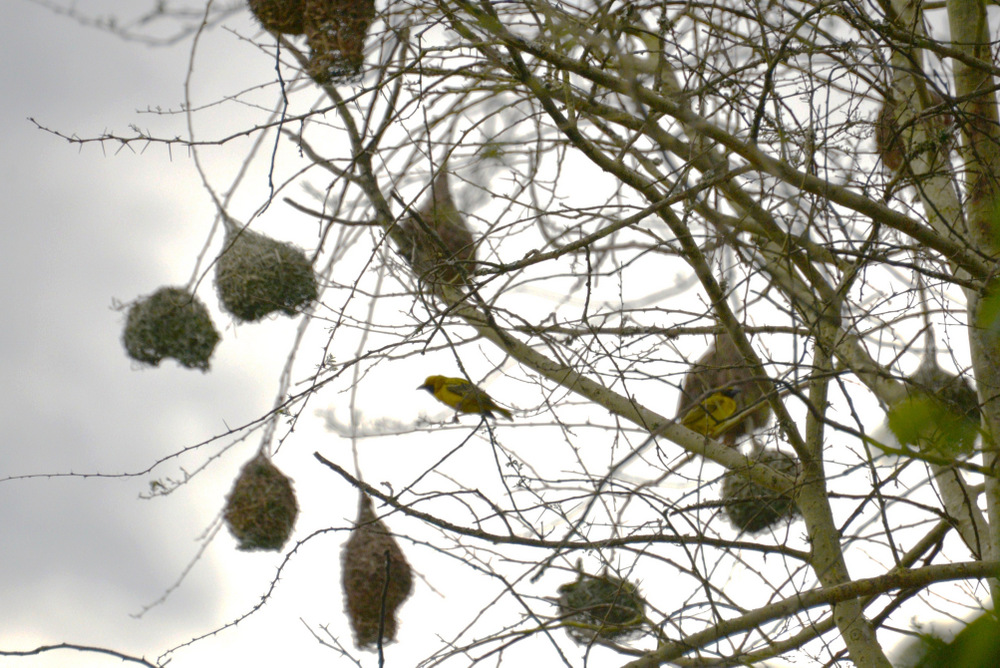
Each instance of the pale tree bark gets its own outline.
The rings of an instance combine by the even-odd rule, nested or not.
[[[922,49],[912,45],[898,44],[891,50],[891,89],[897,98],[896,123],[906,137],[904,144],[915,146],[930,146],[938,148],[919,151],[908,159],[904,167],[920,185],[917,191],[928,221],[938,234],[961,242],[968,239],[968,227],[951,170],[941,169],[950,149],[933,136],[934,127],[918,121],[920,114],[935,104],[928,89],[924,72],[924,55]],[[953,467],[932,463],[933,473],[944,505],[950,516],[955,518],[959,533],[973,555],[982,558],[992,558],[993,552],[988,525],[978,505],[978,495],[973,492],[961,472]],[[926,38],[920,4],[907,0],[893,0],[894,18],[900,31],[920,38]],[[957,277],[967,280],[972,274],[964,267],[951,263],[950,267]],[[966,290],[972,323],[973,305],[977,298],[976,292]],[[969,332],[970,340],[976,337],[971,326]],[[972,1],[964,11],[978,3]],[[956,68],[966,66],[956,61]],[[983,54],[969,53],[978,58]]]
[[[966,204],[970,242],[983,255],[995,261],[1000,254],[1000,226],[997,221],[996,207],[998,202],[1000,170],[1000,127],[995,90],[996,79],[988,69],[955,59],[953,63],[958,108],[961,112],[961,153],[968,195]],[[978,326],[981,305],[985,296],[982,291],[965,290],[968,301],[968,332],[986,432],[983,442],[984,464],[994,469],[1000,461],[1000,449],[995,435],[1000,433],[1000,350],[996,334]],[[950,0],[947,4],[953,45],[961,54],[985,63],[993,63],[985,4],[982,0]],[[1000,480],[990,475],[984,482],[989,522],[989,539],[984,558],[993,558],[1000,553]],[[1000,580],[990,580],[994,601],[1000,600]]]

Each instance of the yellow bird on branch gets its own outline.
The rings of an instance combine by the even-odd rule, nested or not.
[[[427,377],[423,385],[416,388],[426,390],[432,394],[436,399],[462,413],[477,413],[495,419],[494,411],[508,420],[514,420],[509,410],[498,405],[488,394],[465,379],[433,375]]]
[[[729,420],[737,411],[736,395],[740,392],[739,388],[729,388],[714,392],[688,411],[681,420],[681,424],[689,429],[711,438],[715,438],[734,426],[738,421]]]

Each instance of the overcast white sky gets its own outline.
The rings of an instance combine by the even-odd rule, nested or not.
[[[183,132],[182,118],[141,113],[148,108],[177,109],[182,101],[190,44],[154,49],[121,40],[25,0],[8,0],[0,14],[3,105],[0,126],[4,242],[0,267],[8,296],[0,350],[5,390],[0,412],[5,428],[0,479],[50,473],[134,473],[175,452],[254,419],[271,408],[286,350],[297,322],[284,318],[234,329],[207,283],[199,291],[224,336],[207,374],[182,369],[168,359],[157,369],[138,369],[125,356],[120,341],[124,315],[112,309],[113,300],[127,301],[165,284],[186,284],[215,214],[187,153],[156,145],[116,151],[112,145],[75,146],[36,128],[27,118],[69,135],[129,134],[132,123],[166,137]],[[247,613],[267,590],[283,555],[239,552],[223,529],[179,588],[140,619],[132,617],[171,587],[200,548],[199,538],[217,517],[234,476],[260,440],[254,435],[173,496],[140,501],[151,480],[194,469],[219,449],[213,445],[135,477],[44,477],[0,482],[0,599],[3,609],[0,650],[21,650],[61,642],[104,647],[149,658]],[[265,612],[173,656],[172,666],[332,665],[338,655],[319,645],[306,629],[326,626],[354,651],[343,610],[339,564],[344,532],[319,535],[293,558]],[[409,665],[441,645],[436,635],[455,636],[503,586],[479,580],[474,598],[464,572],[444,563],[433,549],[403,546],[419,577],[396,643],[386,651],[391,665]],[[326,432],[317,418],[303,422],[275,462],[294,479],[301,511],[293,541],[355,517],[355,493],[311,458],[315,449],[350,467],[348,442]],[[195,73],[195,101],[205,103],[273,78],[273,64],[245,39],[218,29],[204,38]],[[421,412],[451,418],[415,387],[435,369],[430,355],[372,373],[359,405],[372,417],[415,419]],[[459,433],[422,451],[398,437],[369,442],[362,453],[381,480],[407,481],[465,437]],[[115,659],[63,651],[30,658],[0,659],[0,665],[21,668],[122,665]],[[151,0],[72,2],[82,15],[135,14],[151,6]],[[236,168],[250,144],[239,141],[204,154],[223,174]],[[308,411],[331,407],[346,415],[344,395],[325,391]],[[480,471],[484,450],[467,449],[452,465]],[[302,220],[285,205],[274,205],[263,224]],[[226,24],[244,36],[256,33],[245,12]],[[555,572],[538,590],[551,593],[567,576]],[[505,655],[510,662],[531,649],[521,642]],[[234,127],[199,125],[204,137]],[[375,655],[362,652],[363,666],[377,665]],[[253,206],[232,212],[247,217]],[[309,248],[309,236],[295,240]]]
[[[0,477],[40,473],[135,472],[180,448],[194,444],[264,412],[271,405],[283,356],[258,354],[267,341],[285,342],[295,323],[284,319],[233,332],[229,319],[220,316],[211,288],[200,290],[225,337],[208,374],[183,370],[168,360],[157,370],[137,370],[124,355],[120,342],[123,315],[111,309],[112,299],[130,300],[163,284],[185,284],[208,232],[213,211],[186,154],[152,146],[141,155],[125,149],[116,155],[95,145],[78,148],[35,128],[28,118],[68,134],[91,137],[107,130],[128,135],[130,123],[161,130],[169,123],[137,112],[148,107],[178,108],[190,45],[150,49],[83,26],[25,0],[7,0],[2,11],[0,137],[4,240],[0,247],[6,314],[0,333],[4,389],[0,412],[4,428]],[[62,642],[104,646],[151,657],[249,609],[265,590],[281,555],[237,553],[223,531],[178,591],[140,620],[129,617],[162,595],[197,551],[198,537],[213,521],[236,471],[257,444],[253,439],[195,484],[166,499],[139,501],[151,476],[122,479],[43,478],[0,483],[0,599],[3,609],[0,648],[11,650]],[[298,618],[344,632],[337,567],[341,535],[301,559],[277,596],[268,622],[250,621],[175,658],[175,666],[248,665],[331,664],[333,655],[313,641]],[[304,486],[293,471],[314,468],[307,429],[302,447],[278,461],[297,479],[303,527],[328,526],[354,514],[353,501],[335,507],[331,490],[344,491],[339,482]],[[236,58],[202,60],[197,81],[208,89],[231,69],[269,66],[261,59],[238,63],[247,53],[233,36],[221,36]],[[62,652],[36,658],[0,659],[3,666],[121,665],[115,660]],[[147,9],[149,0],[73,3],[81,13],[98,15]],[[159,476],[177,476],[176,463],[157,470]],[[247,33],[250,23],[243,17],[231,25]],[[319,518],[316,507],[331,507],[333,517]]]

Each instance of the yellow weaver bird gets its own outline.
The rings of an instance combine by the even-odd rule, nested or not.
[[[433,375],[427,377],[423,385],[416,389],[424,389],[431,393],[436,399],[462,413],[479,413],[494,419],[494,411],[508,420],[513,420],[511,412],[495,403],[489,395],[465,379]]]
[[[737,407],[735,396],[741,391],[737,388],[730,388],[714,392],[688,411],[681,420],[681,424],[689,429],[711,438],[715,438],[733,426],[735,422],[726,423],[728,419],[736,413]]]

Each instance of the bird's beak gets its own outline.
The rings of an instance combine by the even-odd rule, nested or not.
[[[415,389],[422,390],[420,389],[431,391],[434,389],[429,385],[424,385],[419,386]]]

